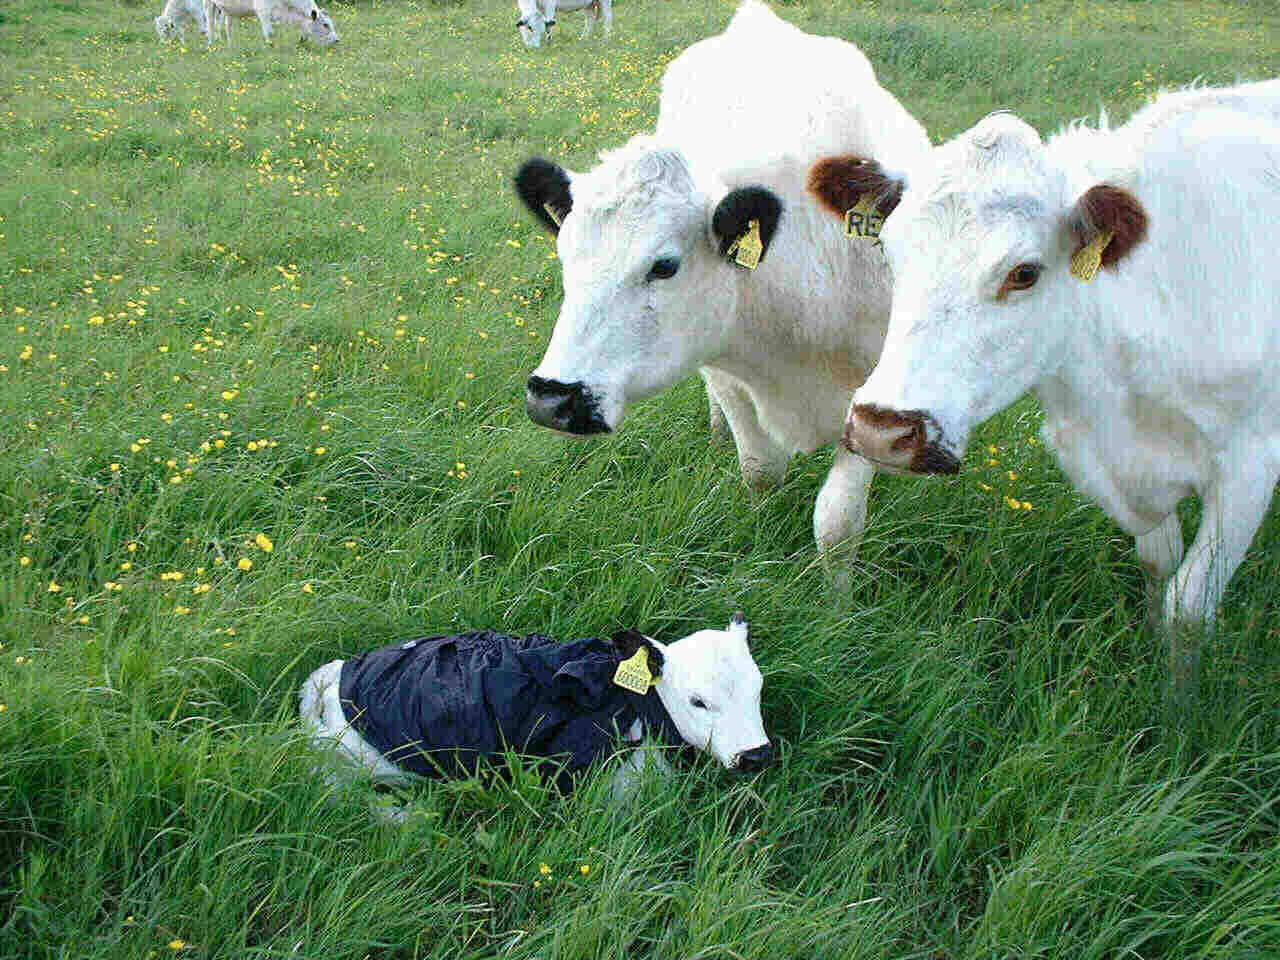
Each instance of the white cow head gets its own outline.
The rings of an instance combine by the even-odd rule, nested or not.
[[[725,258],[728,251],[755,223],[766,253],[782,211],[781,201],[768,189],[751,185],[728,191],[717,178],[696,175],[682,154],[641,135],[620,149],[603,154],[601,164],[587,173],[574,173],[546,160],[531,158],[518,171],[514,182],[522,201],[557,238],[566,294],[546,353],[527,383],[526,406],[530,418],[541,425],[575,435],[617,430],[628,405],[662,391],[724,352],[737,311],[741,268]]]
[[[314,5],[309,12],[309,18],[302,28],[303,34],[314,42],[322,46],[328,46],[338,43],[340,38],[333,21],[324,9]]]
[[[517,27],[523,42],[528,48],[539,48],[544,40],[550,41],[552,29],[556,21],[548,19],[538,0],[517,0],[519,15]]]
[[[1082,301],[1091,290],[1072,274],[1072,257],[1101,249],[1101,266],[1112,268],[1146,236],[1146,214],[1135,196],[1120,187],[1099,183],[1054,163],[1034,129],[1013,115],[992,114],[961,136],[936,149],[903,179],[889,175],[872,160],[838,156],[820,162],[810,174],[810,190],[827,209],[840,216],[867,192],[879,198],[879,209],[886,217],[880,238],[894,275],[892,312],[884,348],[874,372],[854,395],[845,429],[845,445],[881,466],[920,473],[956,473],[971,430],[1047,377],[1073,353],[1072,338],[1093,320]]]
[[[641,645],[647,648],[650,669],[655,673],[654,689],[684,740],[695,748],[711,752],[724,767],[746,773],[759,771],[772,759],[773,750],[764,729],[760,705],[763,678],[748,648],[748,625],[741,613],[735,613],[726,630],[702,630],[666,645],[631,630],[617,634],[613,639],[623,657],[630,658]]]

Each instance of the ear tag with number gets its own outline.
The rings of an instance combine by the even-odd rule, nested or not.
[[[648,651],[645,647],[641,646],[632,657],[619,663],[613,679],[615,684],[632,692],[642,695],[647,694],[653,682],[653,678],[648,664]]]
[[[884,217],[879,210],[876,196],[871,193],[865,193],[860,196],[856,205],[845,212],[845,236],[850,237],[858,237],[879,242],[878,238],[884,222]]]
[[[1091,243],[1077,251],[1071,258],[1070,265],[1070,273],[1082,281],[1087,282],[1093,279],[1099,269],[1103,252],[1114,236],[1114,232],[1108,231],[1097,236]]]
[[[548,215],[558,228],[561,226],[563,221],[563,217],[559,213],[549,202],[543,204],[543,209]]]
[[[748,230],[734,241],[728,250],[726,255],[733,255],[735,263],[753,271],[758,265],[763,253],[763,245],[760,233],[760,225],[758,220],[754,219],[749,221]]]

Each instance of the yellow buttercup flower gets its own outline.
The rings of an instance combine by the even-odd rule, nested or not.
[[[242,558],[238,561],[237,565],[240,570],[245,571],[252,569],[253,563],[249,558]]]
[[[258,533],[254,539],[256,545],[265,552],[269,553],[273,551],[274,545],[270,538],[263,533]]]

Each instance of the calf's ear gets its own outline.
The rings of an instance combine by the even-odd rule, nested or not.
[[[718,203],[712,215],[711,226],[721,256],[728,256],[730,249],[739,244],[752,232],[752,222],[757,223],[760,245],[759,260],[764,259],[782,213],[782,202],[772,191],[762,186],[746,186],[732,189]]]
[[[841,155],[823,158],[812,167],[807,178],[806,188],[822,207],[842,220],[848,211],[856,206],[864,196],[871,195],[881,216],[887,217],[896,207],[902,196],[904,180],[888,175],[877,161],[855,155]]]
[[[523,164],[516,173],[513,181],[517,194],[526,206],[542,223],[551,234],[557,235],[561,224],[571,211],[570,175],[564,168],[553,162],[539,157],[532,157]]]
[[[1147,237],[1148,217],[1140,201],[1126,189],[1105,184],[1097,184],[1086,190],[1067,214],[1067,228],[1070,234],[1069,245],[1073,251],[1073,260],[1091,248],[1100,247],[1100,266],[1113,267]]]
[[[617,632],[613,635],[612,640],[620,659],[625,660],[633,656],[642,647],[648,650],[648,663],[650,672],[655,678],[660,677],[665,660],[664,655],[654,642],[637,631],[630,629]]]

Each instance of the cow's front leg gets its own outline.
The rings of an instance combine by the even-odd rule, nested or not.
[[[272,17],[269,13],[263,12],[259,12],[258,16],[265,43],[272,43],[273,29]]]
[[[816,499],[813,520],[815,540],[820,554],[838,588],[848,587],[850,580],[849,565],[856,554],[865,526],[869,487],[875,472],[874,465],[837,444],[834,462],[826,480]]]
[[[1267,450],[1238,451],[1228,460],[1235,472],[1221,477],[1204,495],[1200,528],[1181,565],[1168,584],[1164,599],[1164,617],[1168,634],[1171,682],[1175,701],[1184,705],[1193,701],[1199,674],[1199,649],[1201,634],[1213,630],[1218,606],[1227,584],[1242,560],[1267,511],[1278,476],[1276,471],[1266,463]]]
[[[1135,538],[1135,546],[1144,574],[1145,583],[1146,617],[1149,625],[1158,626],[1162,623],[1164,614],[1164,595],[1169,577],[1177,570],[1185,552],[1180,520],[1175,510],[1152,530]]]
[[[741,474],[744,482],[754,494],[760,494],[782,482],[790,460],[791,451],[778,444],[761,425],[754,401],[746,389],[737,382],[715,377],[707,382],[715,384],[715,394],[736,444]]]

